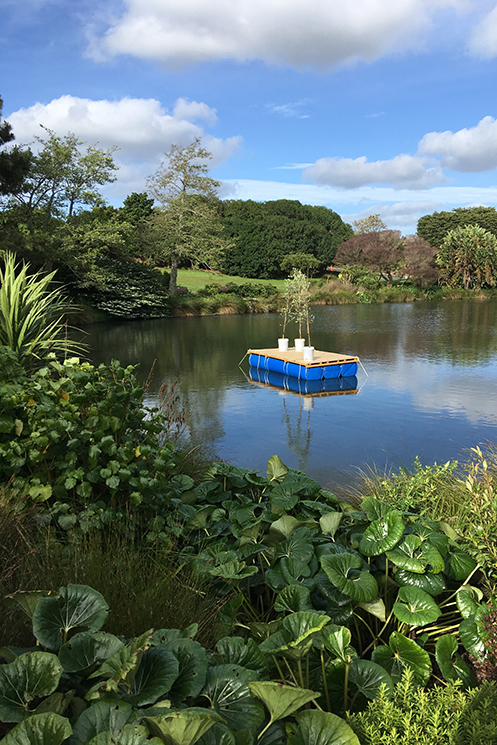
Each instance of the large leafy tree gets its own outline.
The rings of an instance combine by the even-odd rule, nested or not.
[[[277,278],[285,275],[282,262],[288,254],[312,254],[322,267],[330,265],[333,261],[337,246],[354,235],[351,227],[343,222],[338,214],[324,207],[304,205],[295,200],[278,200],[261,203],[250,201],[235,200],[222,202],[220,206],[222,222],[229,237],[233,239],[233,246],[226,254],[223,268],[229,274],[261,278]]]
[[[152,241],[155,245],[155,254],[170,263],[169,295],[175,295],[177,288],[177,271],[180,264],[202,265],[212,268],[218,267],[226,245],[221,235],[222,229],[217,210],[217,189],[220,183],[208,176],[208,162],[212,157],[211,153],[202,146],[199,138],[195,138],[190,144],[184,147],[173,145],[156,173],[147,180],[147,193],[161,205],[151,219]]]
[[[335,258],[337,266],[362,266],[381,275],[390,286],[393,282],[393,272],[400,267],[403,259],[403,251],[400,232],[391,230],[359,234],[341,244],[338,248]]]
[[[9,145],[14,139],[14,135],[10,124],[2,118],[3,101],[0,96],[0,149],[0,191],[0,197],[17,193],[21,188],[25,177],[30,167],[32,155],[29,149]],[[5,145],[10,147],[4,148]]]
[[[474,288],[478,289],[484,286],[494,286],[497,282],[497,237],[492,233],[477,225],[470,225],[463,227],[458,227],[448,232],[441,246],[436,259],[441,272],[441,281],[450,286],[462,285],[465,289]]]
[[[355,234],[378,232],[383,231],[387,229],[387,225],[380,217],[379,212],[374,214],[371,214],[366,217],[353,222],[353,227]]]
[[[448,232],[457,228],[469,225],[477,225],[497,236],[497,210],[493,207],[487,207],[479,206],[468,208],[456,208],[450,212],[444,211],[435,213],[421,217],[418,222],[417,229],[417,234],[438,249],[442,244]]]
[[[113,159],[114,148],[105,150],[91,144],[82,150],[83,143],[73,133],[61,137],[45,127],[45,137],[36,137],[41,147],[39,152],[32,156],[29,171],[21,189],[14,193],[12,203],[18,205],[29,231],[33,235],[37,227],[36,215],[42,215],[41,229],[47,231],[51,218],[69,218],[82,208],[101,205],[104,201],[99,191],[98,187],[115,180],[114,172],[117,168]]]

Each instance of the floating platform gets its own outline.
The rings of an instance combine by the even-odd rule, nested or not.
[[[303,352],[290,349],[286,352],[282,352],[277,349],[249,349],[247,353],[249,357],[249,365],[254,368],[270,371],[302,380],[313,381],[324,379],[355,376],[357,374],[359,357],[315,350],[313,361],[303,360]]]
[[[250,367],[249,372],[248,380],[252,383],[275,390],[297,394],[303,397],[324,397],[336,395],[358,394],[358,382],[356,376],[348,376],[344,377],[340,376],[331,378],[323,378],[316,380],[305,380],[275,372],[258,368]]]

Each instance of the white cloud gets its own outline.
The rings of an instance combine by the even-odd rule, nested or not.
[[[303,112],[303,108],[310,103],[309,99],[302,99],[298,101],[281,104],[267,104],[266,107],[271,114],[276,114],[284,117],[285,118],[295,118],[304,119],[309,118],[309,115]]]
[[[119,148],[115,155],[115,160],[119,168],[115,184],[108,188],[108,192],[114,199],[123,198],[132,191],[143,191],[146,177],[156,170],[164,153],[168,151],[172,144],[185,145],[200,136],[203,145],[214,155],[209,164],[213,167],[228,159],[241,145],[241,137],[232,137],[224,140],[205,133],[196,121],[201,120],[213,125],[217,120],[216,112],[205,103],[188,101],[181,98],[177,100],[171,113],[166,112],[158,100],[125,98],[118,101],[84,99],[66,95],[45,104],[39,103],[13,113],[8,118],[16,135],[16,142],[33,143],[35,135],[43,135],[40,124],[62,136],[72,132],[85,143],[98,145],[104,148],[115,146]]]
[[[473,56],[488,59],[494,58],[497,54],[497,5],[473,30],[468,45],[468,51]]]
[[[319,184],[326,184],[350,189],[354,189],[369,184],[390,184],[398,188],[418,189],[425,188],[445,180],[441,170],[438,166],[428,167],[418,157],[402,154],[388,160],[371,162],[364,156],[355,159],[345,158],[321,158],[303,172],[303,178]]]
[[[392,226],[405,232],[406,228],[412,232],[413,226],[421,216],[434,211],[434,206],[432,202],[425,201],[411,203],[407,202],[398,202],[391,204],[383,204],[369,205],[368,208],[355,213],[347,214],[342,214],[342,219],[350,224],[357,220],[367,217],[372,214],[379,214],[381,218],[389,228]]]
[[[442,10],[465,8],[467,0],[315,0],[225,0],[124,0],[125,11],[103,36],[92,38],[89,52],[96,60],[121,54],[127,54],[158,61],[170,69],[186,64],[227,59],[242,61],[261,59],[269,63],[283,64],[301,68],[312,66],[327,68],[345,63],[353,63],[360,60],[370,62],[389,52],[419,47],[421,36],[430,28],[435,14]]]
[[[425,135],[420,142],[418,152],[422,155],[433,155],[441,158],[441,165],[454,171],[465,172],[478,172],[492,170],[497,167],[497,121],[490,116],[486,116],[474,127],[468,129],[464,128],[458,131],[432,132]]]

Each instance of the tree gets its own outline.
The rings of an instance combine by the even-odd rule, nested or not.
[[[462,285],[466,289],[473,288],[478,289],[484,286],[495,286],[497,279],[497,237],[480,226],[472,225],[451,229],[447,234],[436,257],[436,261],[441,271],[441,282],[453,286]]]
[[[324,207],[303,205],[296,200],[278,200],[261,203],[248,200],[229,200],[220,203],[221,219],[227,234],[233,241],[233,247],[226,253],[222,268],[228,274],[260,278],[279,278],[285,275],[280,264],[288,254],[312,254],[322,267],[329,266],[333,261],[338,245],[352,236],[353,232],[350,226],[344,223],[338,214]]]
[[[149,218],[153,213],[154,199],[149,199],[146,193],[139,193],[133,192],[132,194],[126,197],[120,210],[120,214],[128,221],[137,226]]]
[[[492,233],[497,236],[497,210],[493,207],[487,207],[480,206],[468,208],[456,208],[450,212],[445,211],[439,212],[424,216],[419,219],[417,227],[417,234],[438,249],[442,244],[448,232],[457,228],[472,225],[477,225]]]
[[[177,272],[180,262],[207,266],[211,268],[218,266],[226,245],[221,235],[222,228],[216,207],[217,201],[217,189],[220,183],[206,175],[208,171],[207,161],[212,158],[211,153],[201,146],[200,138],[195,138],[189,145],[184,147],[173,145],[156,173],[147,180],[147,193],[161,204],[161,208],[156,211],[151,219],[153,240],[160,243],[160,254],[170,262],[169,295],[175,295],[177,286]]]
[[[33,235],[35,231],[35,213],[40,211],[45,216],[42,229],[46,230],[52,217],[62,218],[70,217],[82,206],[97,206],[105,203],[97,187],[116,180],[113,173],[117,168],[113,160],[114,148],[104,150],[90,144],[83,153],[80,146],[85,144],[70,133],[64,137],[60,137],[50,130],[44,128],[48,136],[36,138],[42,147],[38,154],[32,156],[29,171],[21,189],[14,193],[14,202],[21,206],[29,232]]]
[[[403,251],[399,231],[382,231],[378,232],[364,233],[355,236],[339,246],[335,258],[336,265],[343,265],[362,266],[374,272],[378,272],[389,285],[393,285],[393,278],[392,274],[399,265],[403,258]]]
[[[372,214],[362,219],[357,220],[353,222],[354,233],[359,234],[377,232],[387,230],[387,226],[378,213]]]
[[[438,280],[439,274],[436,264],[435,259],[437,251],[429,242],[417,235],[411,235],[402,238],[403,248],[403,267],[404,271],[413,282],[414,284],[419,285],[433,284]]]
[[[293,269],[298,269],[302,272],[305,272],[306,276],[308,277],[314,273],[321,265],[319,261],[311,254],[303,253],[290,253],[292,254],[287,254],[281,263],[281,269],[284,271],[289,272]]]
[[[24,149],[14,146],[0,152],[0,196],[4,196],[14,194],[20,190],[25,177],[30,167],[32,156],[30,149]],[[0,96],[0,148],[12,142],[15,138],[10,124],[2,118],[3,101]]]

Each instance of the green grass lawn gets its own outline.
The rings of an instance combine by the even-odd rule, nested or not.
[[[284,279],[274,280],[245,278],[247,277],[231,276],[225,275],[217,272],[204,270],[194,270],[178,269],[177,285],[186,287],[191,291],[196,291],[201,289],[208,284],[216,284],[224,286],[231,282],[237,284],[258,283],[274,285],[280,291],[284,291]]]

